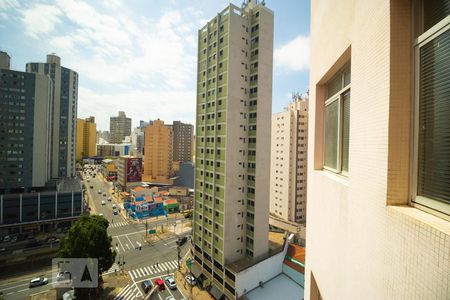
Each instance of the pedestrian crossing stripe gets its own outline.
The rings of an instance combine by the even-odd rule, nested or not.
[[[113,298],[115,300],[129,300],[137,298],[135,297],[141,295],[143,295],[142,294],[137,287],[133,284],[132,286],[128,285],[123,289],[121,291],[118,295]]]
[[[109,225],[110,228],[113,228],[120,227],[128,225],[128,224],[129,223],[125,222],[121,221],[123,222],[118,222],[114,223],[110,222]]]
[[[132,279],[132,280],[146,276],[159,274],[163,273],[177,269],[177,262],[178,261],[175,260],[166,262],[160,263],[158,263],[158,266],[154,265],[147,266],[128,271],[129,274]]]
[[[116,263],[112,263],[114,264],[105,272],[103,273],[106,274],[107,274],[115,272],[116,269],[117,271],[120,270],[120,266]]]

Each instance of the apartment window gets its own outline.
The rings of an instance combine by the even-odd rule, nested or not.
[[[331,171],[342,174],[347,174],[348,170],[349,140],[350,97],[350,62],[338,71],[336,75],[326,84],[327,96],[325,103],[324,130],[325,140],[324,149],[324,168]]]
[[[413,171],[414,189],[413,202],[421,206],[443,214],[446,219],[450,220],[450,149],[448,141],[450,140],[450,120],[449,116],[450,106],[450,66],[448,57],[450,49],[450,3],[446,1],[423,1],[423,7],[419,9],[420,13],[418,24],[423,24],[416,40],[415,49],[416,66],[415,81],[415,99],[414,166]]]

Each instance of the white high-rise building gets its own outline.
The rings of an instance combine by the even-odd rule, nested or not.
[[[308,103],[307,99],[298,98],[288,105],[283,112],[275,113],[272,117],[271,161],[270,202],[270,213],[289,221],[301,223],[306,222],[306,192],[307,178],[306,174],[307,168],[307,137],[308,115]]]
[[[52,113],[51,122],[51,178],[75,177],[76,147],[76,129],[77,111],[78,89],[78,74],[72,70],[62,66],[60,57],[51,54],[47,56],[47,63],[28,63],[26,66],[27,72],[49,75],[53,82],[53,94],[51,106]]]
[[[126,117],[126,116],[125,112],[121,111],[119,111],[118,116],[114,117],[110,117],[110,128],[109,143],[114,144],[119,144],[123,142],[124,142],[125,137],[130,136],[131,134],[131,125],[132,121],[131,118]]]

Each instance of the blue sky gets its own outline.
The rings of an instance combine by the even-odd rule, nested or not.
[[[63,66],[73,69],[79,73],[78,117],[82,118],[95,115],[98,129],[109,130],[109,117],[122,110],[133,119],[133,128],[139,121],[159,118],[167,122],[178,120],[194,123],[195,109],[197,30],[226,6],[230,1],[213,0],[121,0],[73,1],[69,0],[37,1],[0,0],[0,50],[8,52],[12,58],[11,67],[16,70],[24,70],[26,62],[44,62],[47,53],[55,53],[61,57]],[[273,112],[281,111],[290,100],[291,92],[305,92],[308,88],[309,48],[309,0],[266,0],[266,6],[273,10],[275,15],[273,93]],[[241,2],[231,1],[239,6]]]

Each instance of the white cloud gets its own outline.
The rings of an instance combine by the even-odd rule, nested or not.
[[[37,39],[42,34],[46,34],[51,32],[55,29],[55,25],[61,22],[60,17],[62,13],[57,7],[50,5],[42,4],[38,4],[22,12],[22,20],[26,28],[26,33],[32,37]]]
[[[288,44],[283,45],[274,51],[274,57],[275,67],[287,70],[296,71],[300,71],[309,69],[310,49],[310,41],[308,37],[300,35],[295,38],[287,43]]]
[[[180,120],[194,124],[195,120],[195,91],[150,91],[134,90],[118,93],[100,93],[84,87],[79,87],[78,114],[78,118],[83,118],[93,115],[96,117],[97,129],[109,130],[109,118],[114,115],[119,111],[125,111],[127,115],[132,117],[133,126],[136,126],[140,120],[146,120],[159,118],[167,123],[171,123],[174,120]]]

